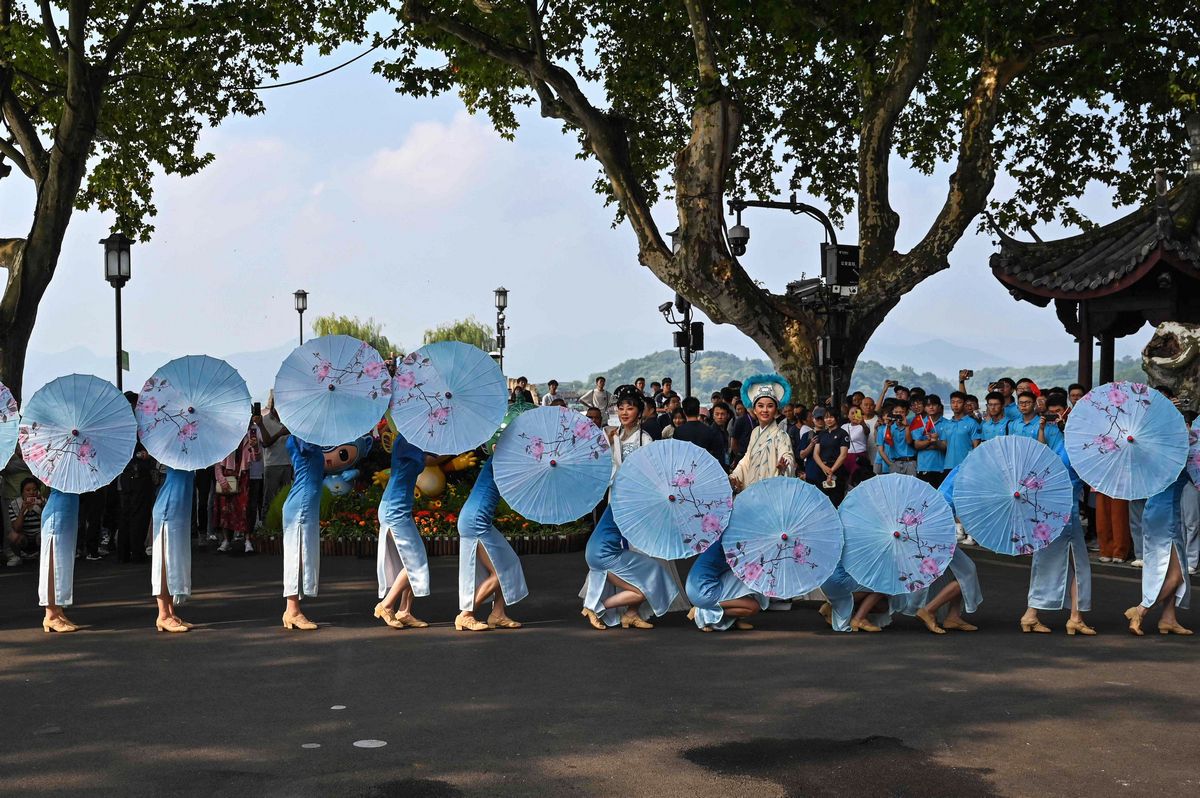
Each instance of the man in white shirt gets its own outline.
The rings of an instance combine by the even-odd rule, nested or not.
[[[552,379],[547,382],[547,392],[541,398],[540,404],[543,406],[551,406],[555,400],[562,398],[556,393],[559,385],[557,381]]]
[[[606,378],[602,376],[596,378],[595,384],[594,388],[586,392],[579,398],[579,402],[588,408],[595,408],[601,411],[601,417],[607,419],[611,402],[611,393],[605,390]]]

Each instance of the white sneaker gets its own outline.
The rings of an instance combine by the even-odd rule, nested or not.
[[[21,565],[22,561],[20,556],[14,554],[8,559],[6,563],[8,567],[15,567]]]
[[[152,556],[153,554],[153,546],[152,545],[146,547],[145,552],[147,556]]]
[[[955,521],[956,533],[956,539],[959,541],[964,541],[966,537],[965,530],[961,522]]]
[[[1136,559],[1129,563],[1132,567],[1139,568],[1143,568],[1145,564],[1142,559]]]
[[[217,551],[222,553],[229,552],[231,547],[229,541],[225,540],[219,545]]]
[[[244,553],[253,553],[254,549],[249,539],[245,540]]]
[[[1188,570],[1189,575],[1196,575],[1197,573],[1197,567],[1189,567]]]
[[[1112,558],[1105,556],[1101,556],[1098,558],[1100,563],[1108,563],[1113,561]]]
[[[974,546],[978,545],[974,539],[969,535],[965,535],[962,541],[964,545]]]

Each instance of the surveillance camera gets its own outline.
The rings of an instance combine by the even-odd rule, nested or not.
[[[658,311],[663,314],[667,314],[670,313],[673,307],[673,303],[669,301],[663,303],[658,307]]]
[[[728,239],[731,251],[736,256],[740,256],[745,254],[750,236],[750,232],[747,226],[738,224],[728,229]]]

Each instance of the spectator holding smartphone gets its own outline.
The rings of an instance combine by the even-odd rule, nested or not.
[[[13,567],[20,565],[23,559],[31,559],[35,557],[40,545],[41,517],[45,502],[41,495],[41,484],[36,478],[26,477],[21,483],[19,497],[10,503],[8,515],[9,519],[9,528],[6,540],[8,552],[7,565]]]

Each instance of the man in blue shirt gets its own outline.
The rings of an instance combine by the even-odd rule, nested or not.
[[[886,399],[878,416],[874,434],[875,452],[875,458],[873,466],[874,473],[878,475],[891,473],[892,458],[895,454],[894,447],[888,441],[888,434],[895,405],[895,399]]]
[[[910,405],[908,401],[902,400],[897,400],[885,436],[885,443],[893,448],[891,472],[916,476],[916,451],[907,435],[907,417]]]
[[[950,408],[953,415],[947,422],[947,430],[944,436],[945,446],[945,454],[944,471],[949,472],[962,463],[970,452],[982,439],[980,424],[976,419],[967,414],[967,396],[963,392],[955,391],[950,395]]]
[[[945,438],[949,431],[949,423],[944,417],[944,410],[939,396],[932,394],[925,397],[925,415],[919,416],[909,431],[916,453],[916,476],[934,486],[939,487],[944,477],[945,453],[947,446]]]
[[[987,394],[985,400],[986,415],[981,423],[981,441],[986,441],[1009,434],[1010,421],[1005,414],[1004,407],[1004,396],[999,392],[994,391]]]
[[[1065,422],[1068,414],[1068,399],[1066,395],[1061,393],[1052,393],[1047,396],[1046,403],[1047,412],[1043,419],[1044,423],[1039,432],[1039,440],[1047,445],[1053,450],[1057,451],[1060,446],[1064,444],[1062,426]]]
[[[1011,421],[1015,421],[1019,419],[1021,415],[1017,401],[1013,398],[1016,391],[1016,382],[1012,379],[1008,377],[1002,377],[995,384],[995,390],[999,392],[1003,399],[1004,412],[1007,418]]]
[[[1046,419],[1038,413],[1036,407],[1036,398],[1032,392],[1025,391],[1018,394],[1017,405],[1021,416],[1015,421],[1010,421],[1010,434],[1039,440],[1039,435]]]

